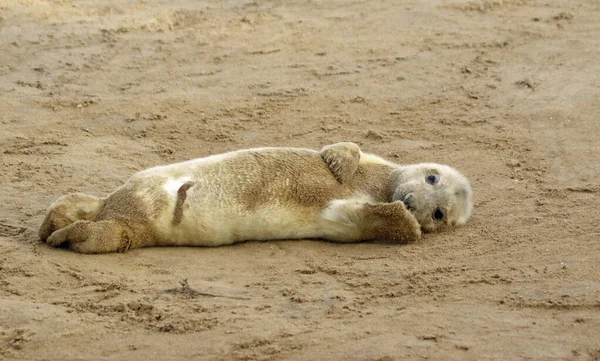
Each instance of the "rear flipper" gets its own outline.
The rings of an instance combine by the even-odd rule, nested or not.
[[[103,206],[104,200],[90,195],[79,193],[73,193],[61,197],[50,206],[47,212],[44,220],[38,232],[39,237],[42,241],[46,241],[53,232],[68,226],[77,221],[82,220],[89,220],[93,218],[99,213]]]
[[[55,247],[66,246],[76,252],[83,253],[99,253],[124,252],[136,246],[140,245],[132,228],[123,221],[113,220],[104,220],[96,222],[84,220],[79,220],[64,228],[57,230],[51,236],[47,238],[47,243]]]

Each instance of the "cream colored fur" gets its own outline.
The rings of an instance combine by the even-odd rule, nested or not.
[[[251,240],[317,238],[340,242],[357,242],[363,240],[385,240],[393,242],[411,242],[420,238],[420,228],[433,230],[444,224],[462,224],[469,218],[472,206],[470,186],[465,178],[452,168],[438,165],[399,166],[374,155],[362,153],[357,145],[352,143],[338,143],[324,148],[320,152],[308,149],[286,148],[263,148],[243,150],[148,169],[134,174],[125,184],[103,199],[81,194],[73,194],[62,197],[50,207],[39,233],[41,239],[54,246],[65,246],[82,253],[104,253],[158,245],[216,246]],[[431,186],[417,180],[433,170],[445,179],[435,191],[428,190]],[[444,207],[447,219],[433,222],[422,215],[435,205]],[[408,212],[403,201],[408,191],[412,194],[410,206],[415,212]]]

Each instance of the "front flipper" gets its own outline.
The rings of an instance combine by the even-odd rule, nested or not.
[[[357,144],[349,142],[341,142],[323,147],[319,154],[329,168],[334,177],[342,184],[347,183],[352,179],[359,165],[361,151]]]
[[[372,203],[367,200],[355,199],[339,199],[331,202],[328,207],[324,209],[319,220],[319,225],[324,231],[323,238],[337,242],[382,241],[392,243],[411,243],[417,241],[421,236],[420,225],[414,216],[408,211],[403,203],[398,201],[390,203]]]
[[[411,243],[417,241],[421,236],[421,227],[414,215],[409,212],[401,201],[396,201],[391,203],[384,203],[366,204],[364,208],[364,218],[368,223],[363,226],[363,237],[367,240],[375,240],[384,241],[392,243]]]

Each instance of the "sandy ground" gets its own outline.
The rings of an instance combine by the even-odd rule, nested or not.
[[[600,242],[599,237],[600,61],[600,2],[593,0],[213,1],[138,1],[0,0],[0,356],[8,358],[205,359],[354,359],[358,360],[431,359],[600,358]],[[400,163],[431,161],[452,164],[472,179],[476,206],[471,223],[452,232],[428,235],[418,244],[403,246],[368,244],[343,245],[317,241],[254,242],[219,248],[153,248],[118,254],[86,256],[40,244],[35,234],[47,206],[59,196],[74,190],[102,196],[145,167],[254,146],[296,146],[317,148],[338,141],[355,141],[364,149]],[[163,290],[177,288],[185,278],[194,290],[236,298],[212,297]]]

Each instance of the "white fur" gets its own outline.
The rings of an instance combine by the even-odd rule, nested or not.
[[[386,165],[394,167],[396,165],[376,155],[368,153],[364,153],[361,151],[359,160],[359,164],[379,164]]]
[[[326,238],[352,242],[360,239],[363,221],[361,217],[363,214],[362,210],[366,201],[367,202],[373,201],[367,195],[356,195],[355,197],[347,199],[337,199],[330,202],[327,208],[320,212],[317,222]]]
[[[172,178],[168,179],[166,183],[165,182],[163,186],[164,190],[168,193],[168,195],[176,201],[177,197],[178,191],[182,185],[191,180],[191,178],[189,177],[182,177],[178,178]]]

